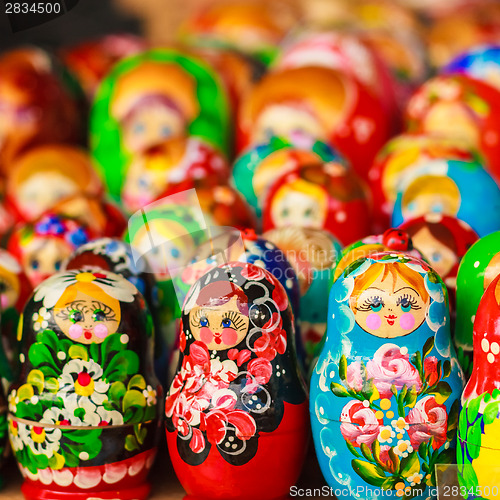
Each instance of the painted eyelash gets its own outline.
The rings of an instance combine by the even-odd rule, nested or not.
[[[63,309],[57,313],[57,317],[58,317],[64,320],[68,320],[70,318],[70,314],[74,311],[77,311],[83,314],[85,312],[86,306],[83,304],[79,302],[74,302],[69,304]]]
[[[103,303],[95,301],[92,302],[92,307],[94,311],[98,309],[103,312],[105,316],[107,321],[115,321],[116,319],[116,315],[114,311],[107,305]]]
[[[239,314],[235,311],[230,311],[225,315],[223,316],[222,320],[229,319],[233,324],[235,328],[235,329],[239,330],[244,326],[244,322],[241,318],[240,314]]]
[[[407,300],[410,305],[412,309],[417,310],[422,309],[420,308],[422,307],[417,304],[417,299],[409,294],[404,294],[398,298],[396,305],[399,306],[401,303],[403,299],[408,299]]]
[[[194,315],[191,321],[190,321],[192,326],[201,327],[201,318],[205,316],[202,309],[198,309],[194,314]]]
[[[375,303],[380,304],[381,304],[383,308],[386,304],[384,302],[380,296],[374,296],[370,298],[365,300],[361,305],[356,308],[359,311],[369,311],[371,310],[371,306],[375,304]]]

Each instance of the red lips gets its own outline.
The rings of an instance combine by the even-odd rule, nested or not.
[[[92,337],[92,332],[89,330],[84,330],[84,335],[85,339],[90,340]]]
[[[394,315],[390,315],[388,316],[384,316],[387,321],[387,323],[391,326],[393,326],[397,318],[398,317]]]

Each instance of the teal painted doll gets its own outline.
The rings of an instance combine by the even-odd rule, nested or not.
[[[310,410],[316,451],[323,474],[332,488],[358,492],[360,498],[380,499],[392,494],[402,498],[426,498],[430,495],[428,487],[435,485],[434,463],[452,463],[455,456],[455,438],[460,394],[463,386],[463,377],[451,342],[448,305],[442,282],[435,272],[422,260],[396,252],[382,252],[357,260],[349,266],[333,285],[330,294],[326,340],[311,380]]]

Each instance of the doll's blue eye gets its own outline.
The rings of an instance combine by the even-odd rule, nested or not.
[[[231,320],[226,318],[222,320],[222,325],[224,328],[228,328],[231,327],[232,323]]]
[[[135,124],[133,129],[134,133],[143,133],[145,130],[145,125],[142,123],[139,123]]]
[[[54,269],[57,271],[59,271],[61,268],[62,262],[60,261],[56,261],[54,265]]]
[[[200,317],[200,326],[203,327],[207,327],[208,325],[208,319],[206,317],[202,317],[201,319]]]
[[[160,133],[162,137],[166,138],[170,136],[171,136],[172,133],[170,127],[168,127],[164,126],[163,128],[162,126]]]
[[[310,208],[309,208],[304,212],[304,216],[308,218],[313,216],[313,210]]]
[[[138,182],[139,186],[145,188],[143,187],[148,187],[148,182],[146,178],[142,177],[141,177]]]
[[[405,297],[400,300],[399,305],[400,305],[403,312],[408,312],[411,310],[412,306],[411,302],[408,300],[409,299]]]
[[[441,261],[441,254],[437,252],[434,252],[431,257],[431,259],[433,262],[437,262]]]
[[[170,252],[172,257],[177,258],[181,255],[180,254],[179,249],[175,248],[172,248]]]
[[[81,322],[83,319],[83,313],[77,310],[72,310],[70,313],[69,318],[72,323],[74,323]]]
[[[371,307],[372,311],[377,312],[379,312],[380,311],[382,307],[382,303],[377,301],[377,302],[372,304]]]
[[[434,204],[431,208],[431,212],[437,213],[441,213],[443,211],[443,207],[442,204]]]
[[[37,270],[39,267],[39,261],[37,260],[32,260],[31,263],[31,267],[33,270]]]

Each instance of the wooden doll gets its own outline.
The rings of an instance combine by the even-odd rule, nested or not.
[[[178,369],[167,396],[166,405],[167,443],[175,472],[190,499],[274,499],[287,498],[300,473],[308,442],[307,396],[295,359],[293,320],[287,296],[282,286],[269,272],[252,264],[234,262],[219,266],[201,277],[192,287],[184,304]]]
[[[325,478],[332,488],[360,493],[360,498],[380,498],[392,494],[406,498],[428,498],[430,486],[435,486],[434,464],[453,463],[459,400],[463,385],[463,377],[451,342],[448,307],[443,283],[424,261],[391,251],[374,254],[356,261],[348,267],[333,285],[330,294],[326,340],[311,379],[310,411],[316,452]],[[371,497],[366,489],[374,486],[379,493]]]
[[[146,478],[155,458],[160,418],[159,412],[162,392],[153,370],[153,325],[145,300],[133,284],[121,276],[107,271],[69,270],[54,275],[40,284],[25,307],[19,332],[22,349],[20,357],[23,367],[20,376],[10,388],[9,401],[9,430],[11,445],[25,480],[21,490],[27,500],[46,498],[57,500],[72,498],[86,500],[90,498],[130,500],[146,500],[150,487]]]
[[[474,323],[474,353],[472,374],[462,395],[462,407],[459,420],[457,458],[459,483],[467,492],[470,498],[500,499],[500,471],[498,467],[500,460],[499,430],[500,396],[498,385],[500,374],[500,365],[498,357],[500,350],[499,318],[500,314],[500,279],[498,275],[489,285],[480,302]]]
[[[457,308],[454,341],[461,365],[466,375],[470,376],[472,369],[473,345],[473,327],[478,307],[482,296],[489,285],[500,272],[500,230],[482,238],[472,245],[463,258],[458,269],[456,290]]]

